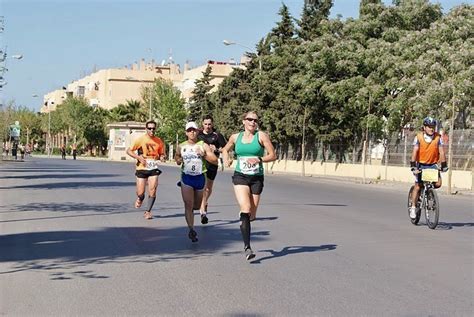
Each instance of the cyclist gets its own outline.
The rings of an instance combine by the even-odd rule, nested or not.
[[[158,167],[158,160],[165,161],[165,146],[163,141],[154,135],[157,125],[155,121],[151,120],[146,123],[146,134],[138,138],[134,143],[132,147],[126,149],[126,153],[133,158],[137,160],[136,167],[136,189],[137,199],[135,202],[135,208],[140,208],[143,202],[145,195],[145,187],[148,183],[148,202],[146,210],[144,213],[144,218],[148,220],[153,218],[151,211],[152,208],[156,199],[156,192],[158,184],[158,177],[162,172]]]
[[[203,118],[203,129],[199,132],[198,136],[198,140],[204,141],[211,149],[218,158],[221,150],[226,144],[226,141],[222,134],[214,130],[213,121],[212,116],[208,115]],[[217,173],[218,169],[218,165],[215,165],[206,161],[206,183],[203,197],[200,209],[201,219],[201,224],[207,224],[208,220],[207,213],[208,201],[212,193],[213,186]]]
[[[410,210],[410,218],[415,219],[416,217],[416,205],[422,185],[420,170],[430,168],[437,168],[437,164],[441,161],[441,169],[444,173],[448,169],[446,161],[446,157],[443,146],[443,142],[441,136],[435,131],[437,122],[433,117],[426,117],[423,121],[423,127],[421,132],[417,133],[413,143],[414,144],[410,165],[411,169],[415,176],[415,183]],[[438,188],[443,184],[441,178],[439,174],[438,180],[433,187]]]

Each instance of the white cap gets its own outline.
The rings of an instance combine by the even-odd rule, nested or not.
[[[196,123],[192,121],[190,122],[188,122],[185,127],[185,130],[189,130],[187,129],[193,128],[197,130],[198,128]]]

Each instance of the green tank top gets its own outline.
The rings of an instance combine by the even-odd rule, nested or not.
[[[195,176],[203,174],[207,171],[205,161],[203,157],[197,154],[196,149],[197,147],[201,147],[201,151],[204,151],[204,141],[199,141],[194,144],[190,144],[186,141],[180,144],[181,153],[180,153],[183,160],[181,167],[182,173],[189,175]]]
[[[262,157],[264,154],[264,149],[259,142],[258,134],[258,130],[254,135],[252,141],[249,143],[242,143],[243,132],[240,132],[237,138],[235,146],[235,151],[237,158],[237,162],[235,170],[237,172],[248,175],[263,175],[263,165],[261,162],[254,164],[249,164],[247,161],[248,158]]]

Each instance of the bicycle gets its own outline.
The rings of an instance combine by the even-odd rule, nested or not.
[[[421,211],[424,210],[425,217],[427,225],[430,229],[434,229],[437,227],[439,219],[439,201],[434,185],[438,181],[439,175],[439,170],[436,166],[436,168],[431,168],[421,169],[414,173],[421,173],[421,179],[423,183],[416,206],[416,218],[410,218],[412,224],[417,225],[420,219],[421,215]],[[415,185],[412,185],[409,191],[408,196],[408,213],[410,213],[411,201],[412,194]]]

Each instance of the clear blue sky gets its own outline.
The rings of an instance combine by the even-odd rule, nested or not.
[[[82,77],[93,70],[128,65],[142,58],[149,60],[153,57],[157,63],[167,58],[171,48],[174,61],[182,66],[188,59],[193,67],[202,64],[208,59],[226,61],[232,58],[238,61],[245,49],[238,46],[224,46],[221,40],[228,39],[252,47],[271,30],[279,19],[278,11],[281,6],[282,0],[127,0],[47,0],[0,0],[0,15],[5,17],[5,30],[0,36],[2,51],[6,46],[8,55],[23,54],[23,60],[8,59],[5,77],[8,83],[0,93],[0,102],[5,103],[14,100],[17,105],[23,105],[35,110],[40,108],[43,95]],[[336,0],[330,16],[341,14],[344,18],[358,16],[359,0]],[[299,18],[304,0],[287,0],[285,2],[294,18]],[[438,0],[445,12],[462,3],[473,3],[473,0]]]

